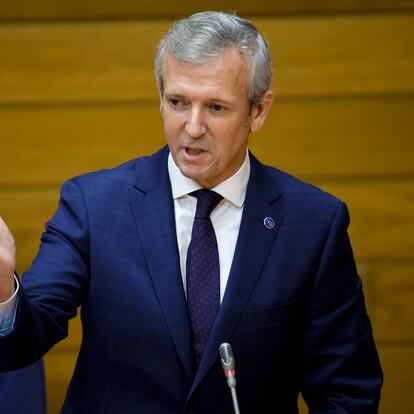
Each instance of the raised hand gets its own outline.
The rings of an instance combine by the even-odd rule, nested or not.
[[[7,300],[12,296],[14,287],[14,280],[13,276],[15,268],[16,258],[16,251],[14,239],[4,220],[0,216],[0,302],[3,302]]]

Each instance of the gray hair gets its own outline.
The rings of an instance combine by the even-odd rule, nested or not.
[[[208,11],[194,14],[175,23],[159,44],[155,60],[155,73],[157,84],[162,94],[164,89],[163,74],[163,65],[165,54],[169,53],[179,60],[195,64],[203,63],[222,54],[228,48],[234,46],[238,48],[241,57],[246,57],[250,67],[250,74],[247,87],[249,99],[251,103],[259,101],[264,93],[269,90],[272,77],[272,66],[268,43],[251,22],[232,13]]]

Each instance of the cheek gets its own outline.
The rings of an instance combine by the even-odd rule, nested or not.
[[[244,151],[247,145],[248,129],[244,122],[242,125],[239,123],[245,121],[243,120],[238,123],[238,124],[231,127],[227,125],[220,130],[219,135],[216,135],[215,144],[216,149],[219,155],[223,158],[230,159],[238,155],[239,152],[243,150]]]
[[[175,141],[177,138],[179,127],[178,123],[170,118],[166,117],[164,117],[164,129],[165,135],[168,141]]]
[[[170,126],[170,128],[176,129],[184,126],[186,121],[186,114],[183,112],[172,112],[170,109],[169,111],[165,111],[164,116],[164,124],[166,124]]]

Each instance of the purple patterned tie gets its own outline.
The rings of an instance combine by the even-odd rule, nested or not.
[[[222,196],[210,190],[201,189],[191,193],[191,195],[197,198],[197,207],[193,225],[191,241],[188,249],[187,256],[186,276],[187,282],[187,300],[189,315],[193,333],[193,344],[198,363],[199,363],[207,343],[211,329],[217,316],[220,304],[220,276],[219,259],[217,242],[213,226],[210,219],[210,215],[213,210],[222,199]]]

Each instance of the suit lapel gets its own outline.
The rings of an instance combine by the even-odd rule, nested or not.
[[[242,219],[234,257],[225,293],[216,322],[214,326],[192,387],[192,393],[218,357],[218,348],[221,343],[227,341],[241,316],[254,289],[270,250],[276,238],[282,219],[277,201],[280,197],[280,193],[262,165],[251,155],[251,172],[244,207]],[[268,228],[263,224],[266,217],[273,218],[273,228]]]
[[[135,185],[136,190],[131,203],[137,228],[145,255],[155,291],[178,354],[183,364],[188,377],[192,382],[195,372],[194,352],[192,345],[191,330],[188,317],[185,294],[183,289],[176,236],[173,201],[167,166],[168,149],[164,149],[146,160],[147,164],[138,175]]]

